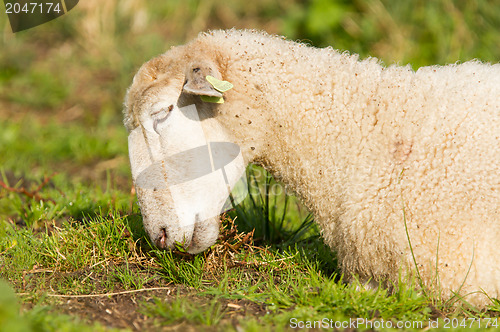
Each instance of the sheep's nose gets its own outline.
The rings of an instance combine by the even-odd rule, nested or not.
[[[167,245],[167,235],[164,227],[163,229],[162,227],[161,231],[160,238],[158,239],[156,244],[158,248],[165,249]]]

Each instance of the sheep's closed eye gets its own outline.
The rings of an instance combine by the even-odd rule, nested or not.
[[[153,128],[156,133],[159,134],[158,129],[157,131],[157,126],[165,121],[168,117],[173,108],[173,105],[170,105],[170,106],[166,108],[162,108],[158,111],[151,114],[151,115],[153,119]]]

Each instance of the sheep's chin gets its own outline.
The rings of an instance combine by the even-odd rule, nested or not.
[[[190,254],[196,254],[204,251],[216,243],[219,233],[219,226],[220,224],[218,216],[204,221],[196,223],[190,245],[187,250]]]

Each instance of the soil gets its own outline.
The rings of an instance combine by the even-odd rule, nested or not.
[[[218,299],[223,317],[216,326],[207,326],[181,318],[173,322],[164,320],[158,313],[148,315],[147,304],[157,305],[157,301],[167,303],[181,298],[196,308],[200,307],[213,300],[213,297],[199,294],[198,290],[181,284],[173,284],[162,278],[155,266],[149,264],[150,260],[143,257],[135,263],[111,260],[99,267],[90,266],[74,271],[56,271],[35,267],[30,271],[26,271],[22,280],[10,280],[25,297],[23,307],[27,311],[37,303],[50,306],[52,312],[70,315],[90,324],[97,322],[106,327],[129,329],[133,331],[153,330],[158,331],[217,331],[220,326],[232,325],[238,330],[238,321],[246,317],[258,317],[266,314],[265,306],[248,300],[240,299]],[[253,247],[252,233],[246,234],[238,233],[233,222],[229,219],[227,227],[222,230],[219,243],[207,251],[203,279],[216,285],[220,282],[223,270],[222,260],[228,267],[237,266],[244,269],[247,278],[258,280],[258,272],[252,264],[241,266],[242,262],[235,260],[235,250],[266,250],[262,248]],[[113,289],[110,289],[110,273],[117,268],[126,268],[135,275],[140,275],[142,280],[149,280],[139,289],[125,289],[119,281],[113,283]],[[91,294],[85,295],[80,294],[70,295],[54,294],[60,285],[68,284],[68,280],[83,284],[91,282],[93,290]],[[185,253],[176,253],[188,260],[193,257]],[[41,290],[39,285],[45,285]]]
[[[111,296],[103,296],[87,298],[69,298],[56,307],[57,311],[82,318],[85,321],[89,323],[98,322],[107,327],[120,328],[128,328],[134,331],[152,330],[167,331],[199,331],[201,327],[195,323],[184,320],[179,321],[169,325],[163,325],[161,319],[147,316],[144,312],[144,303],[151,302],[156,298],[165,301],[173,300],[176,297],[182,296],[187,301],[195,302],[200,301],[206,301],[206,298],[200,298],[192,291],[187,291],[183,285],[172,285],[169,289],[155,290],[129,294],[122,294]],[[264,308],[252,302],[244,300],[227,300],[223,299],[220,303],[224,312],[224,317],[219,325],[233,324],[237,328],[237,321],[246,316],[260,316],[266,313]],[[208,331],[213,331],[218,330],[216,326],[211,327],[203,326],[203,330]]]
[[[156,277],[152,272],[144,273],[144,277],[151,280],[140,290],[125,290],[116,282],[116,288],[110,291],[106,286],[108,278],[105,272],[98,273],[90,268],[73,272],[56,272],[43,270],[33,271],[32,276],[36,275],[36,282],[16,288],[22,288],[28,292],[23,294],[28,295],[30,290],[36,288],[35,284],[53,285],[62,280],[68,278],[83,280],[90,276],[95,287],[95,291],[88,295],[54,295],[52,290],[47,292],[46,304],[50,305],[52,312],[66,314],[78,318],[84,322],[91,324],[98,322],[105,327],[129,329],[133,331],[151,330],[156,331],[198,331],[202,329],[207,332],[218,330],[218,326],[231,324],[238,330],[238,321],[245,317],[258,317],[266,314],[265,307],[254,302],[240,299],[236,300],[220,299],[219,303],[223,317],[217,326],[208,326],[182,319],[172,322],[165,321],[157,314],[148,314],[147,304],[157,305],[157,300],[166,303],[180,298],[197,307],[202,306],[213,299],[212,297],[199,295],[197,290],[181,284],[169,284],[165,279]],[[37,301],[26,299],[23,305],[25,310],[31,309]],[[129,269],[136,273],[142,268],[136,265],[129,265]]]

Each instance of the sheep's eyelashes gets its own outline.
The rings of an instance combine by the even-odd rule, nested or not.
[[[171,105],[167,108],[163,108],[158,111],[151,114],[151,115],[153,119],[153,128],[155,132],[159,135],[160,135],[159,131],[158,130],[158,125],[166,121],[166,120],[169,116],[173,108],[173,105]]]

